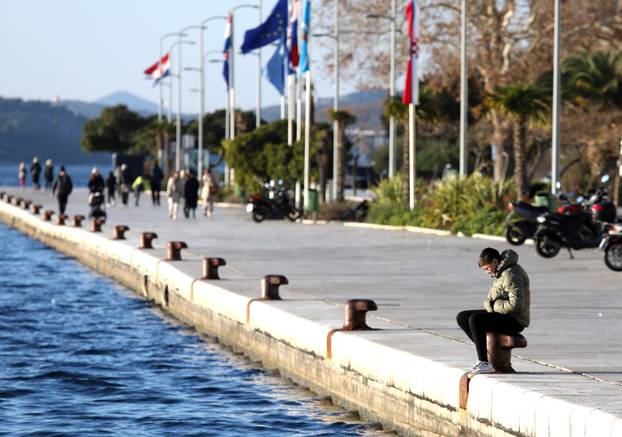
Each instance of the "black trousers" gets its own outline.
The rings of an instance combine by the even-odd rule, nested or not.
[[[156,205],[159,206],[160,204],[160,191],[152,188],[151,193],[152,201],[152,205]]]
[[[481,310],[468,310],[460,312],[457,316],[457,322],[460,327],[474,343],[476,348],[479,361],[488,361],[487,354],[486,333],[491,332],[512,335],[520,333],[524,328],[515,318],[509,315],[491,312]]]
[[[66,194],[58,194],[57,197],[59,205],[59,213],[60,215],[64,215],[66,208],[68,197]]]

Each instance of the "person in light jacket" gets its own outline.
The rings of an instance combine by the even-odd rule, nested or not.
[[[460,327],[475,344],[479,361],[468,371],[472,375],[482,373],[493,373],[494,369],[487,359],[487,342],[486,333],[491,332],[512,335],[522,332],[530,323],[530,283],[528,275],[518,263],[518,254],[512,250],[507,250],[500,253],[495,248],[486,248],[480,254],[478,264],[480,268],[493,278],[493,283],[484,302],[484,309],[462,311],[457,316],[457,322]]]
[[[179,173],[176,171],[168,177],[166,192],[170,219],[176,220],[177,218],[178,207],[181,196],[179,189]]]

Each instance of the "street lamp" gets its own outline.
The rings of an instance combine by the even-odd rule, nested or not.
[[[396,52],[395,48],[396,40],[396,0],[391,0],[391,15],[368,14],[365,18],[372,19],[384,19],[390,21],[390,31],[391,35],[390,50],[390,90],[389,92],[391,100],[395,95],[395,56]],[[392,114],[389,119],[389,162],[388,175],[391,179],[395,174],[395,119]]]
[[[162,49],[163,44],[165,39],[178,35],[175,33],[171,32],[163,35],[160,39],[159,49],[158,64],[161,72],[162,61],[161,60],[163,56]],[[162,76],[159,81],[159,90],[158,113],[158,122],[160,123],[162,119],[162,104],[163,100],[162,91]]]
[[[234,23],[235,11],[246,8],[249,9],[259,9],[259,5],[246,4],[242,4],[231,9],[229,13],[231,17],[231,43],[229,61],[229,73],[230,81],[229,79],[230,103],[230,124],[229,133],[230,139],[235,139],[235,71],[234,67],[235,41],[235,28]],[[258,74],[261,75],[261,65],[258,66]],[[258,11],[261,17],[261,10]]]
[[[552,141],[551,187],[551,193],[555,195],[558,191],[560,156],[560,108],[561,104],[560,87],[561,80],[560,69],[560,0],[555,0],[554,8],[554,57],[553,94]]]
[[[186,36],[185,31],[198,27],[196,26],[189,26],[178,32],[179,51],[178,68],[178,110],[176,120],[176,170],[179,171],[181,167],[181,124],[182,102],[182,50],[181,45],[182,37]],[[194,44],[194,42],[188,41],[188,43]]]

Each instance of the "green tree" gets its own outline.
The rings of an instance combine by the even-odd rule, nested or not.
[[[356,117],[347,111],[344,110],[338,111],[329,110],[329,117],[332,121],[337,122],[339,141],[338,147],[335,155],[337,160],[332,164],[336,166],[336,181],[333,182],[336,184],[336,201],[344,201],[345,176],[346,156],[346,148],[348,141],[347,135],[345,133],[347,126],[356,122]]]
[[[251,191],[261,189],[263,183],[269,179],[282,179],[287,186],[292,186],[303,172],[303,164],[302,143],[298,142],[291,147],[287,145],[287,121],[281,120],[260,127],[250,132],[240,134],[233,140],[225,140],[225,158],[231,167],[235,169],[235,180],[244,190]]]
[[[103,110],[99,117],[86,122],[83,128],[81,143],[83,149],[89,152],[97,152],[102,151],[126,153],[131,149],[134,144],[134,135],[145,126],[145,120],[138,114],[130,110],[124,105],[118,105]]]
[[[524,198],[528,196],[528,190],[525,153],[526,147],[526,130],[529,123],[534,122],[546,123],[550,108],[550,95],[537,85],[527,84],[514,84],[516,85],[501,86],[497,87],[495,93],[489,96],[490,106],[506,114],[512,120],[513,140],[513,147],[515,166],[515,181],[518,198]]]
[[[622,66],[622,51],[617,53],[598,51],[593,53],[585,52],[578,56],[573,56],[564,60],[562,67],[564,74],[567,78],[571,96],[574,97],[575,102],[580,105],[585,105],[589,103],[596,103],[603,109],[622,109],[622,76],[620,70]]]

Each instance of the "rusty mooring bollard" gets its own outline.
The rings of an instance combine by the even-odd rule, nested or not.
[[[5,201],[10,204],[11,203],[12,203],[13,196],[9,194],[9,195],[6,196]]]
[[[17,206],[19,206],[22,200],[22,198],[18,196],[19,197],[14,197],[13,200],[13,204]]]
[[[52,210],[45,210],[44,213],[44,221],[51,221],[51,219],[54,213]]]
[[[488,360],[492,365],[496,373],[515,373],[515,371],[512,367],[511,362],[511,350],[514,348],[523,348],[527,347],[527,341],[525,337],[520,334],[512,335],[507,335],[489,332],[487,334],[487,352]]]
[[[32,204],[31,210],[33,214],[38,215],[42,207],[42,205],[38,204],[34,204],[33,206]]]
[[[144,232],[140,234],[139,243],[139,248],[142,249],[153,249],[152,242],[153,239],[158,238],[156,233],[150,232]]]
[[[263,277],[261,281],[261,300],[281,300],[279,293],[279,287],[282,285],[286,285],[289,283],[287,278],[282,275],[271,274]]]
[[[209,280],[218,280],[220,279],[218,271],[218,267],[226,265],[226,261],[222,258],[203,257],[202,266],[202,279]]]
[[[22,204],[23,208],[23,209],[27,210],[31,207],[29,206],[33,203],[29,200],[23,200]]]
[[[69,217],[66,215],[62,214],[57,216],[56,224],[59,225],[63,225],[65,224],[65,220]]]
[[[179,241],[173,242],[168,242],[167,249],[167,256],[166,260],[171,261],[181,261],[181,249],[184,249],[188,247],[186,243]]]
[[[0,200],[3,200],[6,194],[6,192],[2,191],[0,191]]]
[[[82,221],[86,218],[82,215],[74,215],[73,218],[73,223],[74,227],[81,227],[81,225]]]
[[[344,324],[342,330],[348,331],[365,330],[373,329],[366,324],[366,313],[369,311],[373,311],[377,310],[377,305],[373,300],[365,299],[352,299],[347,301],[345,305]]]
[[[98,218],[93,218],[91,222],[91,231],[94,232],[100,232],[102,231],[101,228],[104,223],[104,222],[102,219]]]
[[[124,240],[125,238],[125,232],[129,230],[130,229],[128,226],[124,225],[117,225],[114,227],[113,236],[112,240]]]

